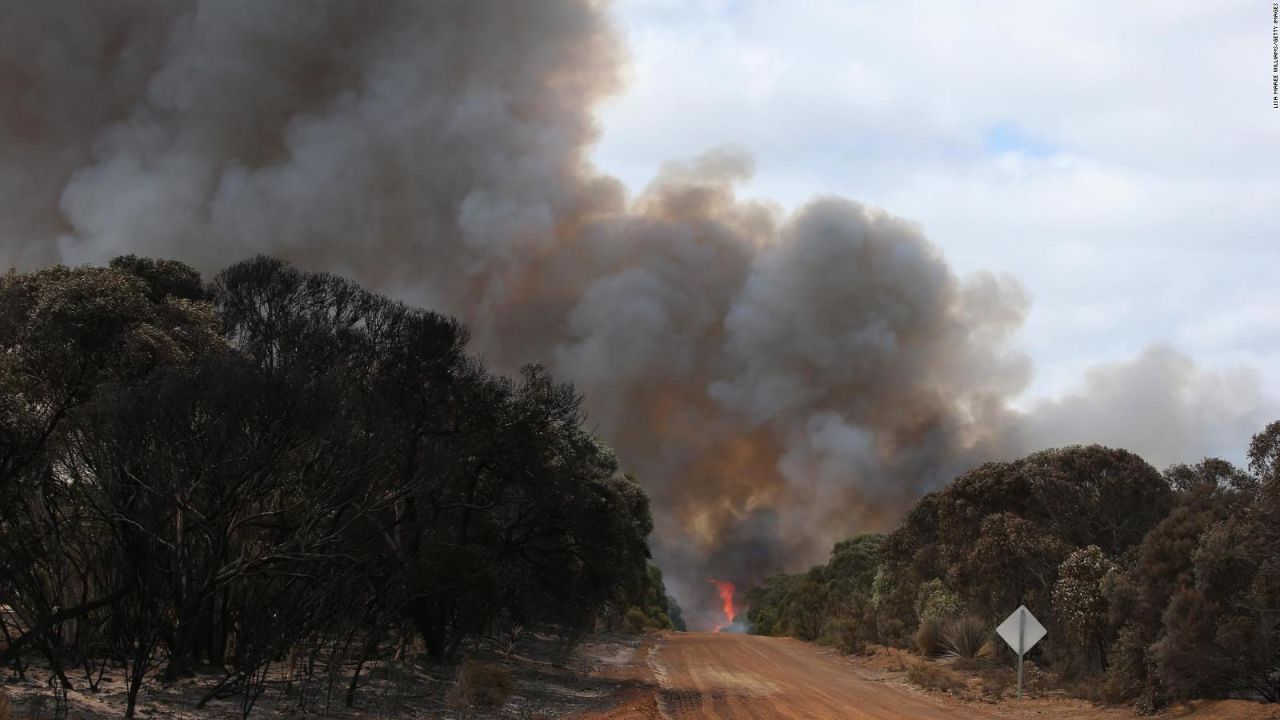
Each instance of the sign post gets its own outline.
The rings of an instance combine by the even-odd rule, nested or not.
[[[1017,698],[1022,698],[1023,680],[1023,659],[1025,654],[1047,634],[1046,630],[1025,606],[1020,606],[1008,618],[997,627],[997,634],[1013,649],[1017,656],[1017,667],[1018,675]]]

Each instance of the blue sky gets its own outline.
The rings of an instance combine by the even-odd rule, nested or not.
[[[993,155],[1012,153],[1037,158],[1049,157],[1064,152],[1062,148],[1055,147],[1029,134],[1015,123],[1009,122],[996,122],[986,130],[984,138],[984,152]]]
[[[666,160],[687,158],[720,144],[744,148],[756,158],[756,174],[742,193],[796,207],[817,194],[844,194],[918,222],[960,273],[988,270],[1017,276],[1033,300],[1019,343],[1035,362],[1036,376],[1024,402],[1071,393],[1095,366],[1127,362],[1153,344],[1164,343],[1190,356],[1204,372],[1245,373],[1261,378],[1257,401],[1274,416],[1280,381],[1280,237],[1280,112],[1270,108],[1270,5],[1260,2],[1073,3],[703,0],[619,0],[613,10],[632,54],[625,91],[597,111],[604,135],[594,157],[600,167],[639,191]]]

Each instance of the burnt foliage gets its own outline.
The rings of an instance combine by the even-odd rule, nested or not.
[[[225,680],[207,697],[237,695],[247,716],[273,661],[311,669],[338,661],[355,670],[345,697],[352,703],[363,662],[414,645],[435,660],[455,660],[469,642],[539,628],[557,632],[569,645],[603,616],[645,603],[662,582],[647,566],[650,514],[646,495],[621,471],[611,450],[585,429],[580,395],[533,365],[513,380],[493,374],[466,352],[467,330],[453,319],[395,302],[333,275],[302,272],[280,261],[261,257],[230,267],[206,285],[187,265],[130,256],[102,268],[55,268],[0,278],[0,634],[0,662],[21,670],[23,659],[40,655],[68,685],[93,682],[106,662],[122,665],[129,680],[129,715],[148,672],[174,679],[205,665],[224,670]]]

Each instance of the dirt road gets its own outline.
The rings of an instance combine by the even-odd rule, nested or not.
[[[926,692],[905,683],[897,661],[887,664],[868,658],[844,658],[829,650],[791,639],[732,634],[668,633],[645,644],[624,663],[612,663],[625,687],[611,709],[574,716],[577,720],[941,720],[953,718],[965,720],[1134,720],[1133,710],[1127,707],[1098,707],[1085,700],[1066,697],[1064,693],[1041,693],[1019,700],[1006,699],[997,703],[953,697],[941,692]],[[1157,720],[1280,720],[1280,707],[1242,700],[1206,700],[1166,710]],[[885,660],[900,653],[880,649],[888,654]]]
[[[665,720],[700,718],[719,720],[771,720],[776,719],[835,720],[870,720],[912,718],[939,720],[957,717],[957,710],[929,697],[898,686],[863,678],[840,659],[823,653],[811,645],[788,639],[731,634],[676,633],[654,648],[646,660],[659,690],[659,708]],[[965,711],[964,717],[977,718],[985,716]]]

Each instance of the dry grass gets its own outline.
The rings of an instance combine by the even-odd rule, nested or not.
[[[998,702],[1008,696],[1012,695],[1016,684],[1016,675],[1011,668],[1000,666],[987,666],[977,670],[978,685],[981,697],[993,702]]]
[[[999,702],[1005,698],[1009,693],[1011,688],[1010,684],[1000,677],[982,678],[980,685],[983,697],[988,699],[992,702]]]
[[[498,665],[467,661],[460,670],[454,686],[449,694],[449,704],[457,709],[467,711],[479,709],[497,709],[506,704],[514,690],[514,682],[510,673],[504,668]]]
[[[959,658],[974,659],[991,652],[991,647],[990,643],[991,631],[988,625],[981,619],[971,616],[965,616],[949,622],[942,632],[941,644],[948,654]]]
[[[961,677],[943,667],[927,662],[918,662],[908,668],[907,677],[909,681],[925,689],[941,691],[960,696],[967,695],[968,687]]]
[[[921,621],[914,637],[914,642],[917,652],[926,657],[935,657],[943,651],[943,635],[944,623],[940,617],[928,617]]]
[[[1085,699],[1098,705],[1108,704],[1108,699],[1104,692],[1104,684],[1097,678],[1087,678],[1076,679],[1070,682],[1058,683],[1068,696]]]

